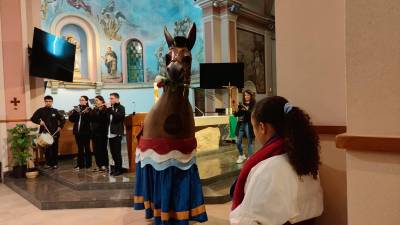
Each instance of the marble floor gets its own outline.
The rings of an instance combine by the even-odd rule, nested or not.
[[[135,211],[129,208],[107,208],[85,209],[51,210],[40,210],[23,198],[4,185],[0,183],[0,225],[85,225],[141,225],[145,224],[143,217],[143,212],[139,211]],[[228,218],[230,208],[230,203],[220,205],[207,205],[207,210],[209,217],[209,221],[203,224],[216,225],[229,225]]]
[[[107,174],[93,173],[92,170],[84,170],[77,172],[73,171],[74,162],[70,159],[60,160],[59,169],[55,170],[40,170],[41,176],[35,179],[16,179],[8,175],[5,180],[6,185],[41,210],[60,209],[103,208],[116,207],[130,207],[132,203],[132,196],[134,188],[135,177],[133,173],[127,173],[118,177],[112,177]],[[237,150],[231,147],[223,149],[205,154],[200,154],[197,161],[199,172],[203,186],[204,199],[207,204],[223,204],[230,201],[229,191],[232,184],[240,171],[241,165],[236,164]]]

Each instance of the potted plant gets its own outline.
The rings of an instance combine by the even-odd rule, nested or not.
[[[13,175],[18,178],[24,177],[27,169],[27,160],[31,155],[29,150],[32,146],[32,141],[33,137],[31,134],[31,130],[26,125],[22,124],[17,124],[14,128],[8,129],[9,137],[9,141],[12,153],[13,159]]]

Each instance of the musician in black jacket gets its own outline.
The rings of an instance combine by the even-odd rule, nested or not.
[[[52,135],[54,139],[54,143],[45,150],[46,168],[50,168],[57,169],[58,163],[58,143],[60,135],[60,131],[63,127],[65,122],[65,118],[60,114],[58,110],[52,107],[53,103],[53,98],[50,96],[45,96],[44,99],[45,107],[37,109],[31,118],[32,122],[40,125],[39,133],[48,132]]]
[[[121,144],[124,133],[125,107],[120,104],[119,99],[119,93],[110,93],[110,102],[111,106],[107,110],[109,121],[108,134],[110,149],[114,163],[114,169],[109,173],[113,176],[118,176],[123,173],[122,168],[122,163]]]
[[[73,129],[73,133],[75,136],[76,143],[78,148],[78,159],[76,167],[74,169],[78,171],[85,168],[90,168],[92,164],[92,159],[90,146],[91,132],[91,127],[90,118],[89,114],[91,110],[89,106],[88,100],[89,100],[87,96],[81,96],[79,100],[79,105],[75,107],[72,111],[69,112],[69,121],[74,123]]]
[[[93,150],[95,158],[96,163],[98,168],[93,170],[94,171],[106,172],[108,170],[109,162],[107,147],[108,124],[109,118],[108,120],[107,108],[103,96],[95,96],[95,107],[90,113],[91,122],[92,126]]]

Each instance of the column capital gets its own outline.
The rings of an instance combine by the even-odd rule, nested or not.
[[[232,0],[199,0],[195,3],[203,9],[203,17],[214,16],[219,15],[217,16],[229,15],[231,20],[236,20],[238,16],[236,16],[239,12],[240,7],[241,8],[242,4],[240,1]]]

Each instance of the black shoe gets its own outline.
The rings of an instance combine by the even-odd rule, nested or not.
[[[116,170],[110,175],[113,176],[118,176],[123,174],[124,173],[120,170]]]

